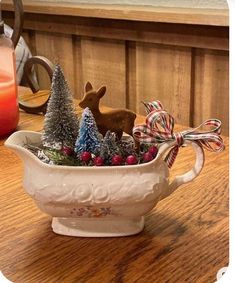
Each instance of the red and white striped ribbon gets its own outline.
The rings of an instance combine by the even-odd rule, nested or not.
[[[197,127],[184,131],[176,133],[173,132],[174,128],[174,119],[168,112],[164,110],[162,105],[160,101],[154,101],[152,102],[144,103],[147,112],[146,123],[144,124],[135,126],[133,130],[133,135],[135,139],[141,143],[162,143],[168,141],[172,141],[176,140],[177,144],[170,150],[165,159],[166,162],[169,168],[172,166],[178,153],[179,149],[184,143],[185,140],[194,141],[203,148],[211,151],[218,152],[224,150],[224,144],[222,139],[220,135],[221,131],[221,121],[217,119],[209,119],[205,121]],[[204,126],[213,127],[206,131],[199,131],[199,129]]]

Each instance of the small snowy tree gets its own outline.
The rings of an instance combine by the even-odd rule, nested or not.
[[[121,151],[116,141],[116,134],[112,132],[108,131],[107,131],[102,142],[100,152],[100,156],[105,160],[111,160],[113,156],[117,154],[121,154]]]
[[[64,146],[64,145],[72,147],[74,146],[78,133],[79,123],[78,119],[74,111],[73,101],[72,97],[67,81],[66,81],[62,70],[60,65],[56,65],[53,75],[51,89],[51,96],[47,108],[47,112],[45,116],[44,127],[42,138],[43,145],[48,146],[54,148],[60,148]]]
[[[134,141],[133,137],[129,136],[123,136],[121,140],[117,141],[118,147],[120,148],[121,154],[124,157],[126,157],[130,155],[135,155],[136,153]]]
[[[77,153],[81,153],[87,151],[91,153],[96,154],[99,152],[101,140],[100,136],[101,136],[99,132],[94,118],[92,113],[88,107],[84,109],[80,123],[79,135],[76,142],[75,147],[75,152]]]

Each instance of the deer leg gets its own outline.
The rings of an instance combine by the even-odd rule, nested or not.
[[[107,129],[99,126],[97,124],[98,130],[103,136],[104,137],[107,131]]]
[[[117,139],[120,140],[121,140],[123,133],[123,131],[117,131],[116,133],[115,131]]]
[[[140,143],[134,139],[135,147],[136,152],[139,153],[140,151]]]

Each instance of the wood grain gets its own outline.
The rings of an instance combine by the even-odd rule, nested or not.
[[[75,81],[75,86],[74,97],[80,99],[82,98],[84,91],[84,83],[85,79],[83,77],[82,55],[81,38],[80,36],[74,36],[73,34],[73,65],[74,67],[73,74]]]
[[[48,58],[51,62],[55,63],[59,63],[63,69],[71,89],[74,94],[75,91],[75,81],[73,63],[74,62],[73,55],[73,51],[72,36],[68,35],[63,35],[54,33],[52,37],[50,33],[44,32],[35,32],[36,48],[36,55],[42,55]],[[39,83],[42,88],[48,88],[50,85],[48,76],[44,72],[39,74]]]
[[[97,89],[106,84],[107,90],[105,96],[101,99],[100,103],[109,106],[121,107],[125,107],[126,95],[126,86],[125,43],[124,41],[103,40],[99,40],[92,38],[86,38],[82,37],[81,42],[82,71],[83,86],[88,81],[90,81],[95,89]]]
[[[191,50],[188,48],[157,45],[144,44],[138,43],[136,52],[137,86],[137,91],[136,108],[138,113],[144,114],[144,107],[140,105],[140,101],[145,101],[160,100],[167,109],[175,118],[178,123],[189,125],[190,109],[190,87],[191,59]]]
[[[191,282],[197,282],[202,283],[215,282],[217,271],[228,264],[228,159],[229,151],[228,138],[224,137],[226,150],[219,155],[207,151],[205,166],[200,176],[191,183],[183,186],[171,196],[161,202],[146,217],[146,223],[144,231],[135,236],[119,238],[75,238],[53,234],[51,228],[51,217],[40,212],[36,207],[31,198],[26,195],[22,187],[23,164],[15,154],[3,146],[3,139],[0,143],[0,166],[1,222],[0,267],[5,276],[14,282],[34,283],[43,282],[85,282],[124,283],[143,282],[157,282],[161,283],[172,282],[176,283]],[[193,162],[193,154],[190,148],[182,148],[171,173],[173,175],[181,173],[188,169]],[[20,122],[18,128],[38,131],[42,130],[43,116],[37,115],[32,115],[21,112]],[[143,121],[143,117],[139,116],[138,122]],[[183,129],[178,124],[177,129]]]
[[[44,31],[52,33],[57,33],[78,35],[102,38],[125,40],[137,41],[149,43],[157,43],[174,45],[179,46],[187,46],[201,48],[206,48],[222,50],[228,50],[229,46],[228,35],[229,35],[229,31],[228,27],[220,26],[208,26],[198,25],[174,24],[154,22],[129,21],[125,20],[100,19],[94,18],[78,17],[49,15],[26,13],[24,24],[24,28],[30,30]],[[4,12],[4,19],[7,19],[9,24],[13,25],[13,14],[10,12]]]
[[[70,3],[47,1],[46,2],[31,0],[24,0],[24,8],[26,12],[48,14],[90,17],[102,18],[117,19],[134,20],[143,21],[160,22],[179,23],[194,24],[224,26],[228,26],[228,9],[205,9],[187,8],[165,7],[156,7],[144,5],[115,5],[93,4]],[[7,10],[12,9],[12,3],[8,0],[4,0],[2,7]]]
[[[137,103],[138,105],[137,96],[137,80],[136,59],[136,42],[128,41],[126,43],[126,107],[136,112],[137,112]]]
[[[215,117],[221,120],[223,124],[223,133],[228,135],[229,131],[229,80],[228,76],[229,70],[229,57],[227,52],[220,52],[208,50],[203,50],[197,49],[195,55],[195,77],[194,110],[194,125],[199,125],[203,121],[208,118]]]

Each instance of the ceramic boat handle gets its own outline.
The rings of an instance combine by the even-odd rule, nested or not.
[[[162,198],[162,199],[168,196],[172,193],[180,186],[191,181],[199,175],[204,165],[204,151],[196,142],[190,141],[185,141],[185,144],[191,145],[193,148],[196,154],[196,158],[195,163],[192,169],[185,173],[185,174],[177,176],[175,178],[171,183],[168,188],[168,189]],[[168,150],[169,150],[169,144],[167,147],[162,150],[162,154]]]

